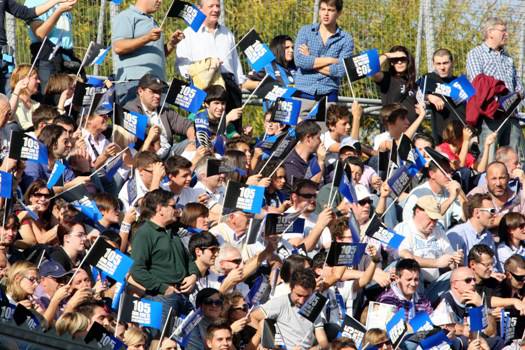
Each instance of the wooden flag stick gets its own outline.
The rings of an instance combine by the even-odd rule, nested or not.
[[[175,1],[175,0],[171,3],[171,4],[167,11],[166,12],[166,13],[159,27],[159,29],[162,29],[163,26],[173,5]]]
[[[262,85],[264,81],[268,78],[269,75],[267,73],[262,80],[261,80],[257,86],[248,97],[246,101],[244,103],[241,108],[244,109],[254,95],[257,91]]]
[[[35,67],[35,66],[38,61],[39,57],[48,38],[46,35],[42,41],[41,45],[35,58],[28,73],[26,77],[30,77]]]
[[[238,47],[239,43],[242,42],[243,39],[247,37],[250,32],[256,28],[254,27],[252,27],[237,43],[233,46],[223,59],[223,60],[230,56],[234,50]]]
[[[160,350],[161,344],[163,339],[165,335],[166,329],[169,322],[169,320],[171,316],[172,310],[174,308],[170,307],[167,317],[167,318],[163,326],[159,341],[158,345],[157,346],[156,350]]]
[[[44,259],[45,255],[45,248],[42,252],[42,254],[37,265],[37,269],[39,269]]]
[[[100,234],[96,239],[95,241],[87,252],[86,254],[79,265],[75,270],[75,271],[73,275],[67,284],[68,287],[70,285],[77,274],[86,260],[94,246],[95,246],[97,242],[101,237]],[[122,294],[121,299],[123,296]]]
[[[117,313],[116,325],[115,326],[114,336],[117,337],[117,333],[121,316],[121,310],[123,302],[123,300],[125,297],[125,291],[123,291],[120,296]]]

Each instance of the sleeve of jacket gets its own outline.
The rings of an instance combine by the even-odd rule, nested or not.
[[[188,119],[181,116],[174,110],[169,110],[167,114],[168,120],[170,127],[172,135],[179,135],[186,136],[186,131],[189,129],[194,127],[193,122]]]
[[[29,8],[21,4],[20,4],[15,0],[7,0],[6,9],[7,12],[11,14],[15,17],[25,21],[28,21],[36,17],[37,17],[35,7]]]

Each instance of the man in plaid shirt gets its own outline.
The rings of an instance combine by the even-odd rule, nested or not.
[[[484,74],[495,78],[504,82],[509,91],[523,93],[523,88],[515,67],[513,60],[505,49],[508,37],[507,26],[506,22],[500,18],[495,17],[487,19],[485,23],[483,29],[485,39],[483,43],[470,51],[467,56],[467,76],[471,82],[478,74]],[[516,118],[511,118],[498,134],[498,141],[500,146],[508,145],[511,140],[516,140],[518,148],[524,149],[525,142],[521,128]],[[479,144],[482,145],[486,137],[500,126],[502,120],[494,120],[483,117],[482,122]],[[493,144],[490,149],[489,161],[492,161],[495,153],[496,144]],[[519,153],[523,155],[524,151]]]
[[[341,14],[343,5],[343,0],[320,0],[319,13],[320,23],[303,26],[298,33],[294,51],[294,59],[298,69],[296,77],[296,87],[300,93],[298,97],[310,99],[318,99],[323,96],[328,96],[328,101],[333,103],[337,100],[339,85],[345,75],[345,71],[343,59],[351,56],[354,46],[352,36],[338,28],[337,20]]]

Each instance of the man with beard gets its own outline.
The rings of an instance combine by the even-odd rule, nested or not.
[[[156,153],[161,159],[165,159],[169,155],[182,153],[187,145],[195,141],[195,129],[192,122],[186,118],[182,118],[177,112],[169,108],[165,108],[159,116],[163,83],[160,78],[152,74],[148,73],[140,78],[137,93],[137,97],[133,100],[127,103],[124,107],[125,110],[139,113],[148,116],[148,120],[152,127],[159,129],[160,137],[160,148]],[[185,136],[187,140],[177,143],[173,140],[177,136]]]
[[[486,183],[475,187],[469,194],[469,196],[478,193],[488,193],[490,196],[493,204],[496,211],[493,223],[495,228],[498,226],[501,219],[507,212],[518,212],[525,215],[525,195],[524,191],[520,189],[520,186],[513,186],[517,183],[509,181],[509,174],[507,168],[503,162],[495,161],[488,165],[486,173]]]

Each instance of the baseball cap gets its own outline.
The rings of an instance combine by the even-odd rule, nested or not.
[[[62,265],[57,262],[53,260],[47,260],[43,261],[39,268],[39,272],[42,277],[47,277],[60,278],[73,273],[71,272],[73,271],[66,271]]]
[[[359,153],[361,152],[361,145],[359,141],[352,138],[353,137],[347,136],[349,137],[346,137],[341,141],[339,149],[339,152],[342,152],[344,148],[349,148]]]
[[[163,81],[157,76],[153,74],[149,73],[147,73],[139,80],[139,84],[138,86],[142,88],[148,88],[155,91],[159,91],[163,89],[164,85]]]
[[[357,201],[360,201],[364,199],[367,199],[371,197],[371,195],[369,191],[364,185],[358,184],[354,186],[354,187],[357,197]]]
[[[426,214],[432,219],[437,220],[442,218],[442,217],[438,203],[433,196],[422,196],[417,200],[416,205],[425,211]]]

